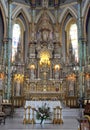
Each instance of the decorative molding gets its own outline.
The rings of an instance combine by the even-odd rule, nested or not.
[[[64,20],[62,19],[66,19],[64,18],[69,14],[67,13],[74,14],[72,15],[76,18],[74,19],[77,19],[77,13],[75,9],[76,8],[70,7],[66,7],[63,11],[59,18],[59,23],[60,23]]]
[[[46,10],[47,15],[51,18],[53,24],[54,23],[56,22],[55,18],[49,10]],[[44,12],[44,9],[43,11],[42,9],[36,17],[36,21],[35,19],[36,22],[34,23],[37,23]]]
[[[20,12],[25,15],[24,19],[26,17],[27,18],[26,22],[28,19],[29,24],[31,21],[31,17],[25,7],[21,6],[18,5],[13,11],[12,15],[12,19],[15,19],[16,17]]]
[[[6,19],[8,16],[8,12],[4,1],[5,0],[1,1],[0,8],[2,13],[4,24],[4,29],[5,27],[4,34],[4,38],[8,36],[6,36],[7,34],[7,29],[6,25],[7,27],[6,23]]]

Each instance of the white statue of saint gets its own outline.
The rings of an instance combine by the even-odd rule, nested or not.
[[[31,79],[34,79],[35,78],[34,69],[31,69]]]
[[[20,82],[17,82],[16,87],[16,96],[20,96]]]
[[[48,35],[49,35],[47,30],[44,30],[42,33],[42,39],[43,41],[47,41],[48,39]]]

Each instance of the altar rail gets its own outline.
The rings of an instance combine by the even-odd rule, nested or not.
[[[32,108],[31,106],[28,106],[24,108],[24,115],[23,124],[33,124],[38,123],[37,119],[36,118],[36,108]],[[61,106],[55,106],[57,107],[53,108],[52,119],[51,117],[50,122],[46,122],[48,123],[59,124],[63,123],[62,116],[62,108],[59,107]]]
[[[26,101],[25,104],[24,111],[25,111],[23,123],[37,123],[41,122],[37,120],[36,117],[36,111],[35,113],[34,109],[38,109],[40,107],[44,106],[46,103],[46,107],[49,107],[50,109],[51,114],[52,112],[51,120],[48,120],[48,123],[56,123],[56,122],[55,120],[54,122],[54,118],[61,118],[61,114],[62,108],[61,110],[62,106],[62,103],[58,100],[53,100],[55,101],[51,100],[42,100],[44,101],[38,100],[40,101],[34,100],[36,101]],[[57,111],[58,110],[54,111],[54,108],[58,109],[56,108],[57,106],[61,109]],[[59,114],[59,117],[53,117],[57,114],[55,113],[59,113],[57,115]],[[59,123],[59,121],[57,122],[58,123]]]
[[[32,106],[26,106],[28,107],[24,108],[24,115],[23,124],[35,124],[35,115],[34,117],[35,113],[34,108],[30,107]]]

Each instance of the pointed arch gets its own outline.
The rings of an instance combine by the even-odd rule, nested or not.
[[[7,34],[7,30],[6,23],[7,25],[6,20],[7,15],[8,16],[6,8],[5,9],[6,6],[4,2],[5,1],[1,1],[0,7],[2,14],[4,25],[4,38],[5,38]]]
[[[28,19],[29,15],[28,13],[28,18],[26,14],[27,11],[24,7],[20,6],[22,7],[18,6],[13,10],[12,16],[13,22],[13,23],[17,22],[18,19],[19,21],[22,25],[24,28],[24,33],[23,31],[24,35],[23,37],[24,39],[23,43],[25,47],[25,48],[23,49],[25,50],[24,53],[24,58],[25,58],[27,54],[26,53],[28,49],[28,46],[27,45],[25,46],[25,43],[26,45],[29,41],[30,35],[29,37],[30,31],[30,27],[31,17],[29,18]],[[17,17],[19,16],[19,13],[21,17]],[[15,13],[15,11],[16,11],[16,12]]]
[[[55,18],[49,10],[46,10],[46,12],[50,18],[53,24],[54,22],[55,24],[56,19],[55,21]],[[42,12],[41,10],[37,16],[35,22],[36,20],[36,24],[38,22],[40,18],[43,13],[43,9]]]
[[[90,0],[86,0],[84,6],[82,10],[82,17],[86,16],[88,9],[90,6]]]
[[[4,12],[5,16],[8,17],[8,13],[5,2],[6,1],[2,0],[0,1]]]
[[[68,54],[68,49],[70,40],[67,39],[69,39],[68,34],[69,36],[69,32],[66,31],[66,27],[67,28],[69,23],[75,22],[76,24],[77,18],[77,14],[76,10],[72,7],[66,7],[68,8],[64,9],[60,17],[59,18],[59,24],[61,25],[60,28],[61,39],[61,43],[63,43],[63,47],[65,59],[66,59],[66,58]]]
[[[21,33],[23,33],[25,31],[25,27],[21,19],[19,18],[18,18],[14,21],[12,29],[16,23],[20,28]]]
[[[86,37],[86,23],[88,14],[90,7],[90,5],[89,0],[87,0],[84,6],[83,10],[82,17],[84,17],[84,37],[86,40],[87,35]]]
[[[20,8],[19,4],[13,11],[12,15],[12,19],[15,19],[20,12],[22,13],[25,19],[26,22],[27,20],[30,24],[31,20],[31,17],[26,9],[27,8],[25,8],[21,6]]]
[[[65,19],[69,13],[76,19],[77,19],[77,13],[75,9],[76,8],[70,7],[66,7],[68,8],[65,8],[59,18],[59,23],[60,23],[65,20]]]
[[[27,18],[30,16],[27,17],[26,11],[27,12],[25,8],[23,7],[18,6],[13,10],[12,17],[13,21],[16,21],[18,19],[17,16],[21,13],[26,23],[27,31],[26,30],[27,36],[28,38],[29,36],[29,30],[30,32],[29,23],[31,22],[31,18]],[[24,24],[22,20],[20,20],[20,19],[19,17],[19,21],[22,21],[21,22],[24,27],[24,29],[26,29]],[[27,43],[29,42],[28,40]],[[28,13],[28,15],[29,15],[29,14]]]
[[[20,24],[24,31],[25,31],[25,27],[24,24],[20,18],[16,18],[18,19],[15,19],[14,23],[20,23]]]

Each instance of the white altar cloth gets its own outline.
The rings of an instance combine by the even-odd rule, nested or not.
[[[25,106],[26,109],[28,106],[32,106],[30,107],[34,108],[38,110],[38,108],[43,106],[45,103],[47,108],[48,106],[50,109],[50,111],[52,114],[51,120],[50,120],[44,121],[48,123],[52,123],[53,118],[52,120],[53,114],[53,108],[57,107],[55,106],[60,106],[60,108],[62,108],[61,103],[58,99],[58,101],[53,101],[49,100],[47,101],[43,100],[45,101],[26,101]],[[34,114],[34,118],[36,121],[36,123],[41,122],[36,119],[36,111]],[[26,117],[28,120],[28,109],[26,112]],[[32,113],[32,110],[30,110],[30,113]]]
[[[51,110],[57,106],[61,106],[59,107],[62,108],[61,103],[60,101],[53,101],[49,100],[47,101],[43,100],[45,101],[26,101],[25,106],[25,107],[30,106],[33,108],[37,108],[41,107],[45,104],[46,104],[48,108],[49,106]]]

